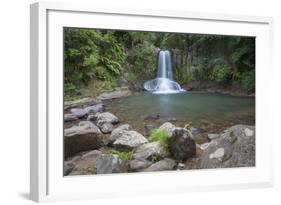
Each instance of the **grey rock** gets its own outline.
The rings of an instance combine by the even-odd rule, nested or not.
[[[169,153],[165,147],[159,142],[153,142],[145,144],[144,144],[138,147],[136,151],[133,155],[134,159],[142,160],[146,160],[147,159],[151,161],[153,161],[155,157],[155,159],[162,159],[170,155],[169,154]]]
[[[78,153],[78,154],[68,158],[65,162],[71,163],[75,165],[79,160],[80,162],[81,156],[82,158],[82,153]]]
[[[153,164],[149,167],[143,170],[143,171],[147,172],[154,171],[158,171],[173,170],[176,166],[177,165],[175,161],[171,159],[166,159],[159,161]]]
[[[160,126],[159,129],[163,129],[167,130],[169,138],[170,137],[171,137],[173,131],[176,127],[176,126],[169,122],[166,122]]]
[[[96,161],[98,157],[102,155],[102,152],[98,150],[94,150],[89,152],[88,152],[81,157],[79,161],[75,164],[75,168],[74,169],[79,171],[84,170],[93,169],[91,168],[96,168]]]
[[[172,134],[168,139],[168,144],[169,150],[175,160],[184,161],[193,156],[196,154],[196,146],[195,142],[192,137],[192,135],[189,130],[182,128],[174,128]]]
[[[212,142],[208,142],[200,145],[198,144],[197,143],[197,147],[198,145],[201,150],[206,150],[211,143]]]
[[[160,115],[158,114],[152,114],[147,116],[143,119],[146,120],[156,120],[160,119]]]
[[[205,130],[201,128],[191,127],[190,129],[191,133],[195,135],[196,134],[204,133],[205,131]]]
[[[101,132],[99,128],[95,125],[89,121],[83,121],[79,122],[78,126],[75,125],[70,128],[64,130],[64,136],[68,137],[69,136],[78,135],[82,135],[94,133],[97,134],[101,134]]]
[[[81,99],[80,99],[72,101],[65,101],[64,103],[64,107],[66,108],[70,108],[80,106],[84,104],[90,104],[88,103],[95,104],[100,102],[97,101],[93,98],[83,98]]]
[[[221,160],[222,160],[222,159],[224,156],[224,148],[217,148],[219,149],[215,150],[215,152],[210,154],[209,157],[210,159],[214,159],[215,158]]]
[[[254,130],[248,129],[250,128],[245,128],[244,132],[246,137],[252,137],[254,134]]]
[[[106,154],[102,154],[104,155],[99,156],[96,161],[96,168],[97,174],[103,174],[118,173],[122,173],[127,172],[127,167],[125,163],[117,156],[119,155]]]
[[[64,120],[67,121],[75,120],[80,119],[85,117],[89,114],[91,113],[96,114],[94,113],[101,112],[103,109],[103,104],[99,103],[101,104],[97,104],[83,108],[73,108],[69,111],[72,112],[64,115]]]
[[[97,119],[97,118],[96,114],[89,114],[87,118],[88,121],[96,121]]]
[[[238,167],[250,167],[255,166],[255,136],[254,132],[255,126],[240,125],[236,125],[229,128],[222,133],[219,138],[213,139],[209,145],[205,150],[202,156],[201,164],[201,168],[215,168]]]
[[[91,113],[95,114],[93,113],[102,112],[103,110],[103,104],[101,103],[87,107],[83,108],[84,111],[88,113],[87,114]]]
[[[182,170],[185,168],[185,164],[183,163],[178,163],[177,165],[177,169]]]
[[[116,91],[111,92],[107,93],[104,93],[98,96],[97,99],[100,100],[106,100],[118,98],[130,96],[132,94],[131,91],[125,90],[126,91],[118,90]]]
[[[74,121],[79,119],[76,115],[71,113],[66,113],[68,114],[64,114],[64,120],[65,122]]]
[[[97,116],[97,123],[101,125],[102,124],[108,122],[113,124],[117,124],[119,121],[119,120],[116,116],[109,112],[104,112],[102,113],[98,113]]]
[[[109,122],[105,122],[107,123],[102,123],[99,127],[102,132],[106,134],[112,132],[113,128],[114,129],[113,125]]]
[[[115,148],[119,150],[123,150],[126,151],[131,150],[145,143],[148,143],[148,141],[144,136],[137,132],[133,130],[128,131],[124,130],[121,132],[121,136],[115,140],[113,144]]]
[[[127,131],[131,130],[131,126],[128,124],[123,124],[125,125],[121,125],[113,130],[111,133],[109,142],[112,143],[118,138],[122,135],[122,131]]]
[[[64,176],[69,175],[69,173],[73,170],[74,166],[74,164],[73,163],[65,162],[63,164],[63,170],[64,174],[63,172]]]
[[[215,139],[221,136],[218,134],[214,134],[210,133],[209,135],[208,133],[208,138],[211,140]]]
[[[98,127],[89,121],[81,121],[78,126],[73,126],[70,128],[64,130],[64,151],[65,157],[69,157],[72,156],[81,151],[84,151],[96,149],[102,146],[103,146],[103,142],[101,133]]]
[[[147,160],[132,160],[131,162],[130,160],[129,166],[130,164],[130,169],[134,171],[140,171],[150,166],[151,164],[152,166],[152,162]]]

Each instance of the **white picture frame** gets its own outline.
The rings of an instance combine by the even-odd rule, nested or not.
[[[269,17],[246,16],[175,11],[166,11],[114,8],[98,8],[94,5],[63,3],[53,3],[39,2],[31,5],[30,26],[30,63],[31,67],[30,102],[31,113],[30,142],[30,198],[36,202],[45,201],[81,199],[92,199],[104,197],[125,196],[148,194],[178,193],[184,192],[259,187],[268,187],[273,186],[273,134],[270,127],[270,122],[273,114],[264,110],[263,107],[270,107],[267,89],[270,89],[270,75],[273,40],[273,19]],[[103,28],[112,29],[158,31],[183,32],[209,34],[242,35],[256,37],[256,121],[256,168],[244,168],[201,170],[195,170],[176,172],[118,174],[95,176],[63,177],[62,171],[63,141],[62,133],[63,105],[62,85],[63,74],[62,69],[63,65],[62,60],[62,30],[63,26],[74,27]]]

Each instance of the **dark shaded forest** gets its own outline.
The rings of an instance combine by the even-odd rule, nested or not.
[[[66,100],[71,100],[86,96],[93,96],[116,89],[128,89],[131,83],[137,82],[141,85],[145,81],[156,77],[157,67],[157,55],[160,49],[166,49],[172,52],[174,75],[175,80],[182,86],[186,85],[191,82],[213,82],[222,83],[229,86],[234,85],[239,87],[246,93],[250,94],[255,92],[255,38],[250,37],[212,35],[149,32],[134,32],[111,30],[72,28],[64,28],[64,94]]]

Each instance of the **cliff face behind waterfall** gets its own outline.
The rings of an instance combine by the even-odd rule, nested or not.
[[[64,81],[65,98],[69,100],[91,95],[97,95],[103,92],[111,91],[117,88],[124,89],[130,88],[136,91],[142,90],[144,81],[154,79],[157,73],[158,56],[159,50],[169,50],[173,69],[173,79],[185,88],[192,89],[201,89],[202,86],[193,86],[203,84],[224,86],[224,88],[235,89],[247,94],[253,94],[255,91],[255,39],[251,37],[209,35],[145,32],[132,32],[92,29],[64,28],[64,65],[65,71],[64,75],[65,83]]]

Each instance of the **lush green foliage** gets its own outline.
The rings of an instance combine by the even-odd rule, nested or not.
[[[65,94],[70,95],[77,94],[77,88],[94,83],[94,87],[100,90],[111,90],[116,84],[116,79],[122,72],[123,66],[122,66],[125,60],[125,51],[123,45],[118,42],[111,31],[103,32],[99,30],[85,29],[65,28],[64,35],[64,46],[65,90]]]
[[[126,162],[128,162],[132,159],[133,153],[133,151],[127,152],[121,152],[116,150],[112,150],[111,153],[112,154],[118,155],[120,159],[121,159]]]
[[[251,93],[255,91],[255,74],[254,70],[250,70],[250,71],[245,72],[241,75],[240,79],[241,77],[241,82],[244,89],[246,89],[247,92]]]
[[[152,131],[149,138],[152,141],[159,141],[163,146],[167,147],[168,145],[168,131],[165,129],[161,129],[160,128],[156,129],[152,130]]]
[[[131,32],[93,29],[71,28],[64,28],[64,80],[65,98],[71,99],[85,94],[83,88],[90,88],[93,95],[106,91],[110,91],[117,87],[126,86],[133,80],[137,80],[144,81],[155,77],[157,66],[157,54],[160,49],[169,49],[172,53],[174,73],[175,80],[182,84],[185,84],[191,81],[210,81],[239,84],[248,92],[254,92],[255,88],[255,39],[250,37],[207,35],[170,33],[150,32]]]

